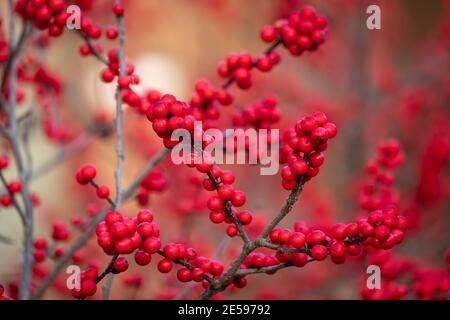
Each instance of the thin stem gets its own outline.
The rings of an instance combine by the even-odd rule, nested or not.
[[[124,159],[123,132],[123,126],[122,91],[121,87],[117,84],[116,95],[116,115],[115,122],[117,138],[116,139],[116,168],[115,172],[116,190],[115,209],[120,209],[122,201],[122,174]],[[119,16],[116,16],[116,20],[118,32],[119,45],[117,53],[117,57],[119,62],[119,72],[120,76],[126,76],[126,69],[124,53],[125,47],[125,36],[124,15]],[[122,5],[122,0],[117,0],[114,2],[118,5]]]
[[[128,187],[127,189],[123,191],[123,197],[126,199],[130,198],[134,192],[140,185],[145,178],[152,169],[156,167],[170,152],[170,149],[164,148],[162,148],[146,165],[140,172],[138,175]]]
[[[250,240],[241,222],[237,218],[232,211],[232,209],[230,201],[224,201],[225,210],[225,214],[232,219],[233,223],[236,227],[238,231],[239,236],[241,237],[246,245],[250,245]],[[219,186],[219,181],[215,178],[211,172],[206,173],[213,184],[215,189],[217,190]]]
[[[264,54],[268,54],[275,50],[281,43],[282,45],[282,41],[280,37],[278,37],[264,52]],[[229,88],[235,81],[234,77],[232,75],[231,77],[227,79],[225,83],[223,83],[222,88],[225,89]],[[254,68],[256,65],[257,61],[256,58],[250,66],[250,69]]]
[[[262,232],[259,236],[257,240],[266,238],[269,234],[279,223],[282,220],[286,217],[286,215],[290,213],[294,205],[297,201],[301,192],[303,191],[304,183],[304,176],[297,177],[297,184],[291,192],[286,201],[284,205],[278,214],[268,225]]]
[[[37,299],[41,298],[49,286],[71,258],[74,253],[86,244],[89,239],[95,232],[96,227],[104,218],[107,212],[114,207],[109,207],[91,219],[90,223],[86,229],[72,245],[66,249],[64,254],[59,258],[45,279],[43,280],[33,296],[33,299]],[[149,160],[148,164],[140,171],[140,173],[130,185],[130,186],[123,191],[123,200],[126,201],[132,198],[140,183],[135,183],[135,181],[140,180],[143,176],[145,177],[164,157],[159,153]]]
[[[33,207],[31,203],[23,157],[21,152],[16,111],[16,96],[17,74],[17,61],[19,50],[18,50],[20,42],[16,45],[16,40],[14,14],[14,5],[13,0],[8,0],[9,10],[10,45],[12,54],[10,58],[8,101],[8,120],[10,136],[10,142],[13,152],[17,168],[19,180],[22,186],[21,194],[25,209],[25,218],[23,226],[24,230],[24,236],[22,254],[22,274],[19,292],[19,299],[29,299],[30,295],[31,275],[33,259],[32,255],[33,235]]]
[[[299,195],[303,189],[304,183],[304,178],[302,176],[298,178],[296,186],[291,192],[287,199],[285,204],[274,219],[269,224],[258,237],[256,240],[244,245],[242,250],[238,257],[233,262],[227,272],[219,279],[214,281],[199,297],[200,300],[205,300],[226,289],[229,282],[231,280],[235,277],[241,265],[247,256],[253,251],[259,247],[270,246],[270,242],[264,240],[273,228],[275,228],[281,220],[285,218],[288,213],[292,210],[293,206],[298,199]],[[272,249],[280,250],[279,246],[273,246]]]
[[[5,189],[8,193],[15,208],[17,212],[18,213],[23,225],[27,224],[26,223],[26,218],[25,214],[20,206],[20,205],[15,197],[15,195],[9,191],[8,186],[6,179],[3,174],[1,170],[0,173],[0,179]]]

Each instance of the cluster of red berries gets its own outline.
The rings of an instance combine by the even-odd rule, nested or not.
[[[11,298],[5,295],[4,296],[5,291],[3,285],[0,284],[0,300],[12,300]]]
[[[395,256],[392,251],[375,251],[370,254],[368,263],[379,266],[382,271],[382,285],[380,289],[369,289],[365,283],[361,285],[361,296],[365,299],[375,300],[398,299],[402,298],[410,294],[412,294],[419,299],[427,300],[432,299],[447,299],[448,292],[450,288],[450,277],[446,268],[432,268],[427,265],[424,266],[414,261],[404,257]],[[405,279],[411,283],[405,283]]]
[[[282,186],[287,190],[292,190],[295,186],[299,177],[304,177],[304,183],[318,174],[320,168],[323,164],[325,159],[323,153],[328,148],[328,140],[334,138],[337,133],[337,129],[334,123],[328,121],[327,116],[322,112],[316,112],[312,115],[306,116],[295,124],[294,130],[287,131],[283,139],[280,152],[280,163],[287,163],[287,166],[283,167],[281,172],[282,180]]]
[[[232,122],[234,127],[251,127],[257,129],[269,129],[276,123],[280,120],[280,112],[277,106],[277,100],[275,96],[271,95],[266,97],[260,102],[255,102],[245,107],[241,110],[236,110],[233,114]]]
[[[80,275],[80,289],[75,288],[71,290],[72,296],[77,299],[83,299],[86,297],[93,296],[97,291],[97,280],[99,275],[99,271],[97,266],[89,266],[87,269],[82,271]]]
[[[69,18],[69,14],[65,10],[65,4],[64,0],[17,0],[15,8],[16,12],[20,14],[24,20],[32,21],[33,25],[40,30],[48,30],[49,35],[54,36],[58,36],[62,34],[68,18]]]
[[[246,52],[242,52],[240,53],[230,53],[226,58],[226,60],[219,63],[217,70],[219,76],[226,79],[232,77],[236,82],[239,88],[243,89],[247,89],[251,87],[252,83],[251,75],[250,71],[253,66],[253,58],[250,53]]]
[[[107,186],[101,185],[100,186],[96,184],[94,180],[97,174],[97,172],[96,168],[92,165],[85,165],[81,167],[81,168],[77,170],[76,175],[75,177],[77,182],[82,185],[91,184],[95,187],[97,197],[101,199],[105,199],[109,198],[110,192],[109,188]]]
[[[404,216],[399,215],[395,207],[388,207],[384,211],[378,210],[370,213],[368,217],[359,219],[356,223],[345,224],[341,223],[337,224],[327,233],[321,230],[307,227],[301,222],[297,222],[294,226],[294,233],[288,229],[283,229],[275,228],[270,232],[269,237],[272,243],[279,245],[285,249],[299,249],[294,252],[283,252],[283,250],[278,251],[275,257],[280,263],[290,262],[295,266],[303,267],[308,261],[309,257],[317,261],[323,261],[329,254],[333,263],[340,264],[344,262],[347,255],[356,256],[360,254],[362,250],[362,246],[370,246],[376,249],[383,249],[388,250],[403,240],[403,233],[407,226],[407,222]],[[267,266],[276,264],[272,258],[266,258],[258,256],[258,265]],[[258,267],[253,263],[249,263],[248,267]]]
[[[244,205],[246,201],[246,196],[244,192],[234,188],[233,185],[235,178],[232,172],[227,170],[222,171],[219,167],[213,165],[210,171],[211,175],[215,178],[215,182],[208,177],[205,177],[203,181],[204,190],[211,191],[217,190],[217,195],[209,197],[207,201],[207,208],[211,211],[209,216],[211,221],[216,224],[219,224],[223,222],[229,224],[226,231],[228,236],[233,237],[237,235],[238,231],[237,227],[234,225],[232,217],[227,214],[227,210],[231,210],[231,212],[243,226],[249,225],[252,221],[253,217],[249,211],[245,210],[238,211],[236,208]]]
[[[220,117],[219,105],[226,106],[232,104],[233,100],[233,96],[225,89],[216,89],[206,80],[202,80],[195,81],[195,91],[190,100],[190,105],[192,109],[192,114],[196,120],[201,120],[206,122],[205,125],[208,129],[208,120],[216,120]]]
[[[57,241],[64,241],[68,240],[69,236],[69,231],[66,225],[62,222],[54,222],[53,225],[52,238]]]
[[[362,239],[364,245],[371,246],[376,249],[382,249],[387,250],[400,243],[403,239],[405,231],[407,227],[407,222],[406,218],[398,213],[398,209],[392,205],[382,210],[381,209],[370,212],[367,217],[359,219],[356,223],[344,224],[338,224],[333,227],[332,234],[335,239],[339,241],[343,241],[347,239]]]
[[[182,128],[190,131],[194,131],[194,118],[190,113],[190,106],[186,103],[179,101],[172,95],[166,94],[161,97],[161,99],[149,107],[146,114],[148,120],[152,123],[152,127],[158,136],[164,139],[164,145],[169,148],[173,148],[178,142],[174,143],[174,141],[170,139],[171,135],[174,130]]]
[[[168,186],[168,181],[164,175],[163,171],[158,168],[155,168],[148,173],[141,183],[136,195],[136,198],[140,206],[148,206],[149,202],[149,198],[151,193],[159,193],[165,190]]]
[[[106,83],[110,83],[114,80],[117,75],[117,83],[121,89],[126,90],[130,88],[130,85],[136,85],[140,83],[140,79],[138,75],[134,73],[135,69],[133,64],[127,63],[125,67],[126,75],[119,76],[120,67],[117,54],[118,52],[116,48],[113,48],[109,50],[107,55],[108,59],[108,67],[102,70],[100,74],[102,81]]]
[[[97,241],[106,254],[110,255],[121,254],[129,254],[138,249],[143,249],[135,254],[138,256],[157,253],[161,246],[161,242],[159,238],[160,232],[158,226],[153,221],[153,214],[148,210],[140,210],[136,218],[132,217],[126,217],[117,211],[109,211],[105,216],[104,221],[100,222],[96,227]]]
[[[395,169],[399,167],[404,161],[404,155],[398,142],[398,141],[392,139],[379,143],[377,147],[377,153],[375,159],[369,162],[366,166],[366,171],[372,178],[362,187],[362,194],[359,200],[359,204],[362,209],[371,210],[379,209],[389,205],[397,205],[397,196],[392,188],[395,176]]]
[[[261,39],[266,42],[271,43],[277,39],[281,39],[282,43],[289,51],[292,55],[299,55],[306,51],[312,51],[318,48],[323,43],[324,43],[327,32],[327,27],[328,23],[326,19],[317,15],[315,9],[311,7],[304,7],[297,12],[291,13],[287,20],[278,20],[273,26],[269,25],[264,26],[261,31]]]
[[[258,268],[267,267],[279,264],[279,261],[275,256],[267,254],[254,252],[250,254],[249,254],[243,262],[243,265],[240,266],[240,269],[254,268]]]
[[[8,207],[12,205],[14,196],[22,191],[22,185],[20,181],[16,180],[12,180],[6,183],[6,193],[0,196],[0,205],[4,207]],[[9,164],[9,157],[3,154],[0,158],[0,173],[8,168]],[[33,206],[36,206],[40,204],[40,198],[34,193],[30,193],[30,199]]]
[[[198,282],[203,282],[203,286],[205,287],[209,286],[209,281],[205,280],[207,276],[214,277],[218,277],[222,275],[224,270],[223,265],[219,262],[208,258],[203,256],[195,257],[189,261],[190,264],[193,268],[184,267],[179,269],[177,272],[177,279],[181,282],[187,282],[191,281]],[[158,269],[162,272],[160,265],[165,264],[170,260],[162,259],[158,265]]]
[[[35,263],[40,263],[44,261],[47,257],[47,241],[43,238],[36,238],[33,245],[34,249],[33,255]]]

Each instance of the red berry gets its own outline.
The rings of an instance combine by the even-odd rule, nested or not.
[[[347,251],[349,255],[354,256],[359,255],[362,249],[361,245],[358,243],[351,243],[347,245]]]
[[[250,212],[246,210],[242,211],[237,214],[237,217],[239,220],[243,225],[247,225],[251,223],[252,219],[252,216]]]
[[[343,240],[345,239],[347,235],[347,231],[346,230],[347,226],[344,224],[340,223],[333,226],[331,232],[333,237],[337,240]]]
[[[104,186],[99,186],[96,191],[97,196],[101,199],[107,199],[109,196],[110,192],[108,187]]]
[[[314,245],[311,250],[311,255],[315,260],[320,261],[325,259],[327,255],[327,250],[325,246],[321,245]]]
[[[113,11],[116,16],[121,16],[123,15],[125,11],[122,5],[118,4],[115,4],[113,7]]]
[[[304,133],[311,133],[318,125],[316,120],[314,116],[305,116],[301,121],[301,129],[303,132]]]
[[[226,232],[229,237],[233,237],[237,235],[238,231],[238,229],[233,225],[229,225],[226,230]]]
[[[122,238],[124,239],[119,240],[114,243],[114,249],[117,253],[122,254],[128,254],[132,252],[134,248],[133,242],[131,239],[127,238]]]
[[[265,25],[261,30],[261,34],[260,32],[261,39],[265,42],[269,42],[267,43],[274,41],[276,37],[276,31],[274,27],[270,25]]]
[[[156,253],[161,247],[161,242],[159,238],[154,237],[150,237],[145,239],[143,244],[143,248],[147,253],[152,254]]]
[[[299,232],[294,232],[291,237],[290,241],[292,246],[299,249],[304,247],[306,242],[304,234]]]
[[[246,201],[246,197],[244,192],[240,191],[235,191],[233,197],[231,201],[232,205],[236,207],[239,207],[244,205]]]
[[[0,170],[2,170],[8,167],[9,161],[8,157],[6,155],[2,155],[1,157],[0,155]]]
[[[93,180],[96,176],[96,169],[94,166],[90,165],[86,165],[82,167],[80,172],[83,179],[88,182]]]
[[[163,260],[159,261],[157,266],[159,271],[162,273],[167,273],[171,271],[173,264],[172,266],[172,262],[166,259],[161,259]]]
[[[346,246],[345,246],[344,242],[340,241],[336,242],[334,242],[330,247],[329,249],[331,258],[340,259],[344,258],[346,256],[347,250]]]
[[[315,230],[311,232],[306,236],[306,242],[310,245],[321,244],[326,238],[325,234],[323,231],[319,230]]]
[[[165,246],[163,250],[164,256],[166,259],[170,260],[174,260],[179,258],[180,257],[180,253],[179,249],[177,245],[175,245],[169,244]]]
[[[9,183],[7,187],[9,192],[14,194],[15,193],[21,192],[22,188],[22,186],[20,182],[15,180]]]
[[[110,211],[106,213],[105,218],[105,222],[108,227],[117,222],[121,222],[123,221],[123,217],[120,212],[116,211]]]
[[[105,83],[109,83],[113,81],[115,77],[115,72],[109,68],[105,68],[107,69],[103,69],[101,73],[101,78]]]
[[[233,197],[234,193],[234,189],[231,185],[223,184],[219,186],[218,191],[218,195],[220,199],[225,200],[231,200]]]
[[[146,252],[142,250],[138,250],[135,254],[135,261],[138,265],[143,266],[148,265],[151,261],[152,259],[151,255]]]
[[[85,280],[81,282],[81,294],[84,296],[91,296],[95,294],[97,290],[97,286],[95,282],[92,280]]]
[[[129,265],[127,260],[121,256],[114,261],[113,265],[115,273],[119,273],[123,272],[127,270]]]
[[[106,29],[106,37],[111,40],[113,40],[117,38],[118,34],[117,28],[115,26],[111,26]]]
[[[297,267],[302,267],[306,265],[308,261],[308,255],[303,253],[298,253],[296,254],[295,254],[294,258],[292,261],[293,265]]]
[[[374,235],[378,240],[383,241],[388,239],[390,232],[389,228],[383,225],[379,225],[381,226],[376,227],[374,231]]]
[[[137,215],[137,219],[138,223],[145,222],[152,222],[154,217],[150,210],[144,209],[145,210],[140,210]]]
[[[214,197],[209,198],[207,203],[207,207],[212,211],[220,211],[224,209],[224,205],[222,200],[218,197],[216,196],[212,196]]]
[[[185,268],[180,268],[177,273],[177,277],[180,282],[187,282],[191,281],[191,271],[189,269]]]
[[[110,233],[114,239],[118,240],[122,239],[126,237],[128,233],[128,229],[124,222],[116,222],[110,226]]]
[[[218,224],[222,223],[225,219],[225,215],[223,211],[217,211],[219,212],[213,211],[211,211],[209,216],[211,221],[216,224]]]

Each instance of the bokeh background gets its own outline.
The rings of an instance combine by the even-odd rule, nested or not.
[[[366,162],[374,155],[378,141],[393,137],[399,140],[405,152],[405,161],[396,180],[402,212],[410,219],[410,227],[403,244],[394,249],[396,253],[429,268],[446,268],[444,256],[450,245],[450,191],[448,158],[450,147],[450,60],[450,1],[393,0],[383,1],[333,0],[313,1],[291,0],[127,0],[126,4],[126,57],[134,63],[142,83],[135,88],[140,94],[152,89],[175,94],[180,100],[189,100],[196,80],[205,77],[217,86],[222,82],[216,73],[217,63],[230,52],[248,51],[257,54],[267,47],[259,38],[259,29],[305,4],[314,5],[320,13],[329,19],[329,34],[326,43],[316,52],[296,57],[281,49],[282,63],[268,74],[256,73],[254,87],[247,92],[231,89],[236,95],[234,106],[221,109],[221,125],[229,124],[233,111],[273,93],[278,98],[281,114],[280,129],[292,126],[296,120],[316,110],[324,111],[338,125],[339,133],[326,154],[326,163],[318,177],[308,185],[291,215],[282,225],[291,227],[294,221],[303,220],[310,225],[328,225],[340,221],[351,221],[358,213],[359,192]],[[99,78],[101,64],[93,58],[80,56],[81,37],[66,31],[63,36],[48,41],[45,48],[26,51],[47,66],[51,74],[61,81],[61,96],[47,106],[56,112],[68,136],[67,143],[75,148],[75,154],[49,168],[41,167],[58,154],[64,144],[49,142],[41,126],[42,109],[38,107],[33,90],[24,86],[25,100],[20,106],[21,110],[36,109],[31,125],[30,143],[34,167],[43,171],[32,180],[31,188],[42,200],[36,212],[36,234],[50,239],[53,221],[62,221],[70,226],[74,218],[86,219],[88,208],[103,206],[90,191],[76,184],[73,173],[84,163],[96,164],[101,182],[112,187],[115,162],[114,135],[102,138],[82,133],[94,117],[101,113],[108,118],[114,115],[114,86],[102,83]],[[165,241],[189,241],[204,255],[218,254],[228,262],[239,248],[239,239],[225,240],[224,227],[211,224],[208,218],[205,194],[193,183],[192,170],[176,168],[166,160],[159,168],[167,184],[162,192],[150,192],[148,206],[154,211]],[[298,299],[303,298],[347,299],[360,297],[360,284],[367,265],[364,260],[338,265],[327,262],[310,265],[303,269],[285,269],[273,276],[257,275],[249,279],[249,285],[243,291],[229,292],[221,297]],[[237,187],[247,192],[247,208],[257,213],[262,223],[277,212],[288,193],[282,189],[280,176],[260,176],[258,166],[228,166],[237,173]],[[130,111],[125,111],[126,153],[124,184],[128,185],[150,157],[162,146],[145,117]],[[186,285],[177,282],[174,274],[160,276],[153,263],[145,269],[132,264],[129,274],[140,273],[145,281],[137,288],[126,284],[127,274],[114,279],[112,298],[176,298]],[[12,245],[0,244],[0,282],[7,283],[17,277],[21,236],[20,221],[14,211],[0,207],[0,233],[14,240]],[[113,24],[109,0],[97,0],[87,14],[103,26]],[[95,238],[79,255],[79,264],[87,264],[93,259],[105,264],[108,258],[95,246]],[[378,4],[382,11],[382,30],[368,30],[366,9],[369,4]],[[124,213],[134,216],[139,206],[135,200],[124,205]],[[54,288],[47,294],[47,298],[68,298],[67,293]],[[1,2],[0,15],[5,20],[6,3]],[[195,287],[185,295],[194,298],[199,291]],[[101,40],[107,49],[112,42]],[[13,169],[5,174],[13,178]]]

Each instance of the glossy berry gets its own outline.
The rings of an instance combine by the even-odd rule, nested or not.
[[[120,257],[116,259],[113,264],[114,272],[116,273],[120,273],[126,271],[128,268],[128,262],[125,258],[121,257]]]
[[[95,294],[97,290],[97,286],[95,282],[92,280],[85,280],[81,282],[81,294],[84,296],[91,296]]]
[[[162,273],[167,273],[171,271],[173,266],[171,261],[170,261],[166,259],[163,259],[159,261],[157,266],[159,271]]]
[[[187,282],[191,281],[191,271],[189,269],[185,268],[180,268],[177,273],[177,277],[180,282]]]
[[[327,250],[325,246],[321,245],[314,245],[311,250],[311,257],[318,261],[324,260],[326,258],[327,254]]]

